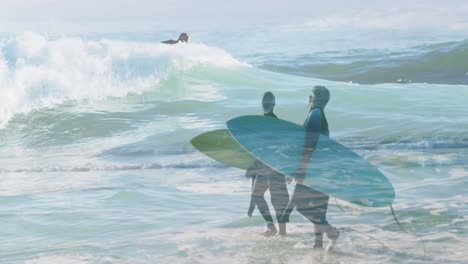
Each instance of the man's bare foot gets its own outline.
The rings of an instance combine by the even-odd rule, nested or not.
[[[287,236],[286,227],[286,223],[280,223],[278,224],[279,226],[279,230],[278,235],[282,237],[283,237]]]
[[[340,234],[340,232],[337,228],[330,226],[329,226],[327,231],[326,232],[329,239],[329,243],[328,241],[325,251],[327,252],[329,252],[333,249]]]
[[[267,237],[276,235],[277,234],[277,230],[274,224],[272,223],[268,223],[266,228],[264,232],[263,231],[263,235]]]

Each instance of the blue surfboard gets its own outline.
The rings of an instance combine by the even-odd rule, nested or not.
[[[360,156],[348,148],[324,135],[320,135],[318,142],[310,160],[304,181],[305,185],[346,201],[363,206],[372,207],[380,207],[391,205],[395,197],[394,189],[390,182],[381,172]],[[228,121],[227,126],[233,137],[254,157],[284,175],[294,178],[295,172],[299,167],[301,162],[306,132],[304,127],[284,120],[262,116],[241,116]]]

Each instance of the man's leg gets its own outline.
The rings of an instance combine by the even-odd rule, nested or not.
[[[266,176],[257,175],[254,182],[252,192],[252,196],[253,200],[260,212],[262,216],[267,223],[267,228],[264,235],[268,236],[275,235],[277,231],[275,226],[267,203],[264,197],[265,192],[268,188],[268,177]]]
[[[271,201],[276,213],[276,217],[278,221],[279,227],[279,235],[284,236],[286,235],[286,222],[288,222],[288,219],[282,217],[285,212],[289,202],[289,194],[287,189],[285,177],[279,174],[277,175],[273,175],[269,177],[269,188],[271,196]]]
[[[337,229],[330,226],[326,219],[326,215],[328,204],[329,196],[324,193],[315,190],[303,185],[296,185],[295,195],[297,200],[296,202],[297,210],[305,217],[315,225],[315,241],[314,248],[323,248],[323,234],[327,233],[328,238],[336,240],[339,234],[340,233],[331,235],[332,231],[337,231]]]

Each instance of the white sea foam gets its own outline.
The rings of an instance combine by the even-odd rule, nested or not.
[[[100,262],[111,263],[119,263],[119,261],[115,259],[110,257],[106,257],[102,259],[99,259],[90,255],[45,255],[45,254],[23,262],[26,264],[46,264],[55,263],[78,264],[88,264]]]
[[[76,37],[63,37],[56,39],[51,39],[46,36],[30,32],[19,35],[0,44],[0,128],[14,115],[46,107],[51,107],[69,100],[98,100],[110,97],[123,97],[130,93],[140,93],[146,90],[155,88],[162,78],[175,71],[186,71],[199,64],[210,64],[217,67],[239,65],[244,65],[225,51],[202,44],[192,43],[188,45],[168,45],[157,43],[149,43],[125,41],[118,41],[105,39],[94,41]]]
[[[450,178],[454,179],[457,178],[461,178],[468,177],[468,171],[465,170],[465,168],[454,168],[449,171]]]
[[[193,183],[187,184],[177,187],[179,190],[191,192],[205,194],[231,194],[242,193],[242,196],[246,194],[242,192],[245,192],[249,186],[249,184],[241,181],[235,181],[227,183],[225,182],[205,183]]]

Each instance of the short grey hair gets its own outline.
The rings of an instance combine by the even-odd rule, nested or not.
[[[328,89],[324,86],[314,86],[312,92],[314,98],[315,98],[314,102],[314,106],[320,108],[324,108],[329,101],[330,97],[330,93]]]

